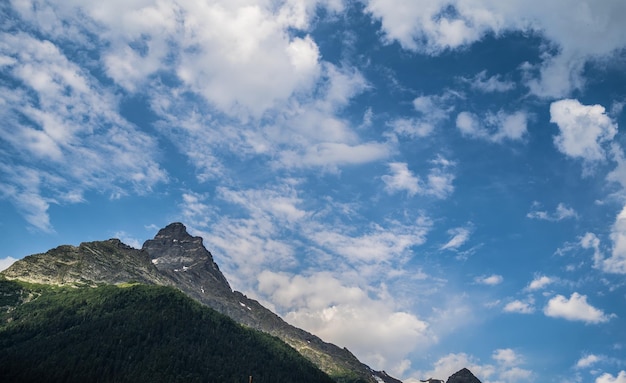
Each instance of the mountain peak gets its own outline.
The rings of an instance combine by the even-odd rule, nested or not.
[[[171,238],[181,240],[181,239],[194,238],[187,232],[186,227],[183,223],[179,222],[174,222],[159,230],[159,231],[155,237],[155,239],[164,238]]]
[[[207,283],[207,285],[196,287],[200,289],[208,288],[231,291],[229,284],[214,261],[211,253],[204,247],[202,238],[191,236],[187,231],[185,225],[179,222],[174,222],[159,231],[153,239],[144,242],[142,249],[149,254],[152,262],[160,272],[167,275],[178,283],[190,286],[199,283]]]
[[[481,381],[477,378],[473,374],[469,369],[465,368],[463,368],[448,378],[447,383],[481,383]]]

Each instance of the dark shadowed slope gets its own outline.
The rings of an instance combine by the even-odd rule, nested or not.
[[[294,382],[333,382],[330,378],[294,350],[278,339],[267,334],[243,327],[227,317],[192,300],[179,291],[170,287],[140,285],[114,286],[108,285],[92,288],[80,288],[37,285],[0,279],[1,305],[0,322],[0,381],[6,382],[247,382],[252,375],[255,383]]]

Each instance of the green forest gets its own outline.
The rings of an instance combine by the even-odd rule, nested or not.
[[[332,382],[334,381],[290,347],[275,337],[243,327],[227,317],[192,300],[174,288],[133,284],[119,286],[105,285],[93,288],[62,287],[31,284],[7,280],[0,277],[0,382],[194,382],[247,383],[252,375],[254,383],[307,382]]]

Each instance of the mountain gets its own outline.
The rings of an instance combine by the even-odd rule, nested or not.
[[[346,349],[323,341],[315,335],[290,325],[259,303],[232,289],[214,261],[212,255],[203,245],[202,238],[189,235],[183,223],[172,223],[158,232],[154,239],[146,241],[141,250],[132,248],[115,239],[83,243],[78,246],[60,246],[45,253],[27,256],[1,273],[6,279],[63,286],[87,287],[134,282],[155,285],[176,287],[190,297],[248,327],[277,337],[296,350],[337,382],[398,382],[385,373],[373,371]]]
[[[203,382],[247,382],[252,375],[255,383],[293,382],[332,383],[332,379],[282,341],[265,333],[245,328],[226,316],[200,304],[173,287],[137,284],[103,285],[91,288],[62,287],[11,281],[0,278],[0,381],[9,382]]]
[[[481,383],[481,381],[473,375],[473,373],[469,370],[470,369],[464,368],[449,377],[446,383]]]

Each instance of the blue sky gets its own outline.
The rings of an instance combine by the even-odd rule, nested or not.
[[[467,366],[484,382],[626,382],[626,137],[619,129],[626,124],[626,4],[622,1],[368,0],[57,1],[13,0],[0,4],[0,231],[0,265],[4,268],[16,259],[60,245],[117,237],[137,248],[169,222],[181,221],[206,244],[234,288],[262,302],[291,323],[352,351],[364,362],[411,383],[429,376],[443,378]]]

